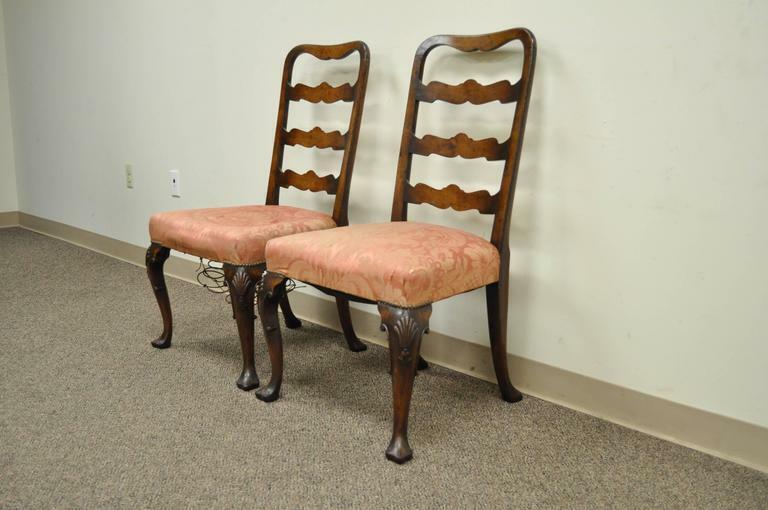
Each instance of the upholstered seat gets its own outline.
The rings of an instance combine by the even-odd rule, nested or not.
[[[500,262],[499,252],[491,243],[475,235],[456,229],[430,224],[414,222],[390,222],[386,223],[357,225],[322,231],[310,232],[273,239],[267,243],[266,256],[269,271],[294,279],[376,301],[380,301],[403,307],[415,307],[430,303],[498,281]]]
[[[273,205],[251,205],[245,206],[183,210],[158,213],[151,216],[149,226],[151,241],[165,247],[193,255],[236,265],[247,265],[263,263],[266,243],[272,238],[296,233],[333,228],[337,226],[332,218],[325,214],[296,207]]]

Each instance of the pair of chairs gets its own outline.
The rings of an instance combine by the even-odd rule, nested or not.
[[[259,387],[259,381],[254,362],[254,299],[256,286],[265,270],[265,249],[267,241],[273,238],[306,231],[334,228],[348,224],[347,212],[349,190],[366,90],[370,58],[367,44],[358,41],[335,45],[299,45],[288,52],[283,71],[281,93],[266,202],[262,205],[172,211],[152,215],[149,224],[151,242],[146,255],[147,272],[163,318],[163,332],[151,345],[162,350],[171,346],[173,323],[168,293],[165,285],[163,269],[171,249],[221,263],[240,338],[243,366],[236,385],[246,391]],[[315,87],[291,83],[294,64],[301,55],[308,54],[322,60],[343,59],[356,52],[360,55],[360,64],[356,83],[333,87],[325,82]],[[317,127],[309,131],[295,129],[287,130],[289,104],[301,100],[317,103],[353,102],[348,129],[343,135],[337,131],[328,133]],[[285,145],[344,151],[339,176],[328,175],[321,177],[311,170],[301,174],[282,168]],[[323,191],[335,197],[332,215],[300,208],[279,205],[280,189],[290,187],[313,192]],[[351,322],[348,301],[338,297],[337,306],[349,348],[354,351],[362,351],[367,348],[355,335]],[[280,302],[287,328],[299,328],[301,323],[292,312],[287,296]]]
[[[170,346],[172,328],[169,302],[161,267],[171,248],[222,262],[243,349],[243,370],[236,384],[245,390],[259,386],[253,363],[254,292],[267,342],[272,372],[269,384],[255,393],[260,400],[268,402],[278,399],[283,373],[283,350],[277,308],[282,308],[287,328],[300,326],[290,308],[285,285],[292,279],[307,283],[336,298],[343,331],[350,349],[358,352],[366,347],[356,338],[349,315],[349,301],[376,304],[388,338],[393,392],[393,432],[385,457],[400,464],[413,456],[407,435],[408,415],[416,371],[422,363],[419,353],[423,333],[427,333],[433,302],[485,286],[492,358],[503,400],[516,403],[523,395],[509,382],[506,341],[509,264],[509,224],[533,76],[536,48],[534,36],[526,29],[513,29],[479,36],[434,36],[421,43],[414,57],[390,223],[347,226],[347,202],[369,64],[368,49],[361,41],[337,46],[300,46],[291,51],[286,60],[276,136],[266,205],[155,214],[150,221],[151,244],[147,256],[148,273],[164,319],[164,332],[152,345],[162,348]],[[437,102],[482,104],[494,101],[516,104],[510,137],[502,143],[495,139],[473,140],[463,133],[450,138],[415,135],[419,102]],[[427,55],[437,47],[448,46],[463,52],[490,52],[514,40],[523,46],[522,73],[516,84],[505,81],[483,86],[471,79],[457,85],[422,81]],[[505,161],[500,188],[494,195],[484,190],[468,193],[453,184],[439,190],[422,183],[412,185],[410,181],[413,154]],[[324,83],[316,87],[290,83],[293,64],[300,53],[309,53],[321,59],[342,58],[357,50],[361,54],[357,84],[334,87]],[[288,102],[303,99],[314,102],[353,101],[348,133],[326,133],[317,128],[309,132],[286,130]],[[441,209],[468,210],[494,215],[490,241],[457,229],[407,221],[408,204],[429,204]],[[281,168],[284,144],[345,150],[339,178],[318,176],[311,171],[301,175]],[[280,186],[336,193],[333,216],[278,205]]]

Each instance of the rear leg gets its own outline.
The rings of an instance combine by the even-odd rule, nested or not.
[[[507,320],[508,306],[506,282],[497,282],[486,286],[486,292],[489,330],[492,358],[496,377],[503,400],[513,403],[522,400],[523,396],[512,384],[509,375],[507,345]]]
[[[366,351],[367,345],[358,339],[355,333],[351,319],[350,311],[350,307],[348,299],[341,297],[336,297],[336,301],[339,318],[342,328],[349,350],[356,352]]]
[[[285,324],[287,328],[291,329],[295,329],[301,327],[302,323],[294,314],[291,308],[288,297],[287,293],[285,293],[280,300],[279,304],[282,311]]]

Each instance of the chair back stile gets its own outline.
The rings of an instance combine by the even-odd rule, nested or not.
[[[266,201],[267,205],[279,205],[280,188],[294,187],[301,190],[316,192],[322,191],[335,196],[332,217],[338,226],[348,225],[347,213],[350,184],[362,115],[370,61],[369,48],[361,40],[337,45],[298,45],[290,51],[285,59],[271,166]],[[296,59],[303,54],[309,54],[320,60],[341,60],[355,52],[359,54],[360,59],[357,81],[353,84],[347,83],[334,87],[325,82],[313,87],[302,84],[292,84],[292,75]],[[353,103],[347,132],[343,134],[338,131],[327,133],[318,126],[309,131],[294,129],[287,131],[287,123],[290,102],[304,100],[314,103],[332,103],[340,101]],[[299,145],[310,148],[341,150],[344,152],[338,177],[330,175],[319,176],[314,170],[298,173],[289,169],[283,169],[284,145]]]
[[[495,215],[490,242],[498,248],[503,259],[507,259],[509,225],[532,83],[536,52],[536,40],[528,29],[516,28],[496,33],[474,36],[437,35],[426,40],[418,47],[414,58],[401,143],[391,217],[391,221],[407,221],[408,205],[426,203],[441,209],[451,208],[458,211],[475,210],[481,213]],[[475,105],[496,101],[516,104],[512,128],[509,139],[501,143],[493,138],[474,140],[462,132],[449,139],[426,134],[420,138],[415,135],[419,103],[441,101],[456,104],[469,102]],[[463,52],[492,51],[513,41],[520,41],[523,48],[522,74],[514,85],[506,80],[483,86],[472,78],[458,85],[449,85],[436,81],[426,84],[422,82],[427,57],[431,51],[440,46],[448,46]],[[454,183],[439,190],[422,183],[412,185],[410,181],[413,154],[425,156],[436,154],[446,157],[484,158],[490,161],[505,161],[500,188],[493,196],[486,189],[467,193]]]

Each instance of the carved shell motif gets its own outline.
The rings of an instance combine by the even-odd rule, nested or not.
[[[395,336],[399,339],[400,352],[398,356],[399,361],[408,362],[412,359],[412,349],[414,344],[421,336],[426,328],[418,323],[413,317],[407,314],[402,314],[395,323],[393,328]]]
[[[230,293],[241,302],[246,302],[246,297],[251,287],[255,283],[246,270],[239,269],[235,271],[230,284]]]

